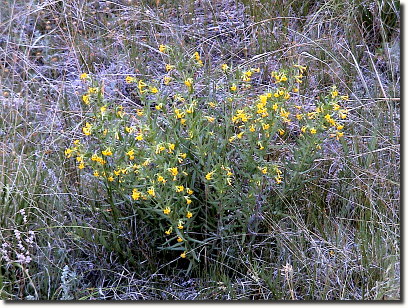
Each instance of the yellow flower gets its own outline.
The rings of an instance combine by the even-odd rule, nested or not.
[[[260,95],[259,98],[261,104],[265,105],[267,102],[268,96],[266,95]]]
[[[168,76],[165,76],[163,79],[164,84],[167,85],[171,82],[172,78]]]
[[[117,114],[116,112],[117,116],[119,116],[120,118],[124,118],[123,117],[125,113],[123,110],[123,106],[119,106],[118,109]]]
[[[306,66],[298,65],[292,65],[295,67],[299,69],[302,74],[307,68]]]
[[[247,82],[251,81],[251,78],[245,75],[242,76],[242,81]]]
[[[141,164],[144,166],[148,166],[151,162],[152,161],[151,158],[146,158],[144,162]]]
[[[184,83],[190,91],[192,88],[193,82],[192,78],[189,78],[185,80]]]
[[[139,141],[142,141],[144,139],[142,134],[139,134],[135,139]]]
[[[159,51],[163,53],[164,53],[167,51],[168,47],[165,45],[161,44],[159,47]]]
[[[76,141],[75,139],[73,143],[76,145],[79,145],[80,143],[80,142],[77,138]]]
[[[167,182],[162,175],[158,175],[157,177],[157,181],[164,184],[165,183]]]
[[[237,87],[235,83],[233,83],[230,88],[231,91],[234,92],[237,90]]]
[[[89,105],[90,101],[90,96],[88,95],[83,95],[82,98],[83,102],[87,105]]]
[[[82,161],[78,166],[78,169],[84,169],[85,165]]]
[[[171,227],[164,232],[165,233],[168,235],[172,234],[171,233],[172,230],[173,232],[173,227]]]
[[[185,158],[186,158],[187,154],[185,153],[179,153],[178,155],[178,159],[179,163],[182,163]]]
[[[235,123],[244,122],[244,123],[248,121],[249,117],[243,109],[238,109],[240,110],[237,110],[236,114],[232,119],[233,123]],[[258,113],[260,113],[259,110],[259,108],[263,108],[263,106],[258,106]],[[265,109],[264,109],[265,111],[267,110]]]
[[[295,87],[291,90],[294,90],[292,91],[296,93],[299,92],[299,89],[296,87]]]
[[[307,114],[309,119],[314,119],[316,117],[316,113],[314,112],[308,112],[308,114]]]
[[[85,127],[82,128],[84,134],[88,136],[92,134],[91,133],[92,125],[90,123],[86,122]]]
[[[251,77],[253,73],[250,69],[249,71],[247,71],[243,72],[244,76],[249,77]]]
[[[215,108],[217,106],[215,102],[209,102],[208,104],[211,108]]]
[[[267,167],[258,167],[258,168],[263,174],[267,174]]]
[[[169,153],[173,153],[173,152],[175,148],[175,144],[171,143],[169,143],[168,146]]]
[[[180,220],[179,220],[177,228],[181,230],[182,229],[184,228],[183,223],[184,225],[184,222]]]
[[[156,88],[158,87],[150,87],[150,92],[154,94],[158,93],[160,91]]]
[[[116,113],[118,117],[123,118],[124,112],[122,110],[118,110],[120,111],[116,111],[118,112]]]
[[[88,93],[90,94],[94,94],[98,92],[98,88],[96,87],[91,87],[88,89]]]
[[[242,139],[244,132],[240,132],[242,133],[237,134],[237,137],[236,135],[237,139]]]
[[[262,126],[263,130],[266,130],[270,128],[270,125],[265,123],[262,123]]]
[[[102,152],[103,155],[106,156],[111,156],[113,154],[110,148],[108,148],[103,151]]]
[[[113,176],[110,176],[106,179],[110,182],[114,181],[114,180]]]
[[[188,203],[188,205],[192,203],[192,199],[191,201],[190,197],[186,196],[183,197],[185,198],[187,205]]]
[[[225,73],[229,68],[227,64],[223,64],[222,63],[221,68]]]
[[[276,183],[278,184],[282,183],[282,177],[278,176],[276,176],[275,179]]]
[[[138,83],[138,88],[141,94],[142,93],[143,93],[147,90],[143,90],[145,86],[146,87],[147,86],[146,83],[145,83],[141,80],[139,80]]]
[[[142,109],[137,109],[136,112],[138,116],[143,116],[144,114],[144,113]]]
[[[84,81],[84,80],[88,79],[89,75],[87,73],[83,73],[80,75],[80,79]]]
[[[134,149],[130,149],[129,151],[124,154],[130,157],[128,158],[131,160],[132,160],[136,157],[134,157],[135,152]]]
[[[303,114],[296,114],[296,116],[297,120],[301,120],[303,118]]]
[[[188,219],[192,217],[194,215],[189,211],[188,210],[186,216]]]
[[[304,77],[303,76],[301,73],[300,75],[294,76],[296,81],[296,82],[301,83],[302,83],[302,80],[300,80]]]
[[[305,133],[307,129],[307,127],[306,126],[302,126],[301,131],[303,133]]]
[[[151,187],[147,190],[147,193],[153,197],[155,197],[155,190],[153,186]]]
[[[173,177],[174,175],[174,177],[178,175],[178,171],[177,167],[172,167],[174,168],[168,168],[168,170]]]
[[[180,192],[184,191],[184,186],[183,185],[180,185],[175,187],[176,188],[176,192]]]
[[[343,109],[339,110],[339,116],[341,119],[345,119],[347,118],[348,110],[346,109]]]
[[[139,200],[140,196],[141,198],[141,193],[142,192],[138,191],[138,189],[134,188],[132,192],[132,199],[137,200]]]
[[[169,215],[171,211],[170,207],[165,207],[167,208],[163,209],[163,213],[166,215]]]
[[[311,128],[310,131],[311,134],[316,134],[317,132],[315,128]]]
[[[125,82],[129,84],[135,82],[136,82],[136,78],[131,76],[126,76],[125,81]]]
[[[272,109],[275,111],[279,110],[278,109],[278,105],[276,102],[273,106],[272,104]]]
[[[338,92],[336,88],[334,86],[333,89],[331,93],[331,97],[333,98],[337,97],[339,93]]]
[[[174,109],[175,117],[178,119],[180,119],[184,117],[185,115],[185,113],[183,112],[181,112],[181,110],[177,108]]]
[[[205,177],[207,179],[205,180],[209,180],[213,179],[213,174],[216,172],[214,171],[207,173]]]
[[[156,111],[157,110],[162,110],[163,108],[163,104],[161,103],[155,106]]]
[[[72,154],[73,150],[69,148],[67,148],[64,153],[67,158],[70,158]]]
[[[255,132],[255,128],[254,124],[252,124],[249,129],[250,132]]]
[[[183,239],[180,237],[178,237],[177,240],[177,242],[183,242]]]
[[[169,229],[165,231],[166,236],[167,235],[170,235],[172,231],[172,227],[169,228]]]
[[[214,117],[206,116],[204,117],[211,123],[212,123],[216,120],[215,119]]]
[[[170,71],[174,69],[176,67],[174,65],[166,64],[165,67],[166,71]]]
[[[281,108],[280,112],[280,116],[285,119],[287,119],[289,117],[290,113],[283,108]]]
[[[198,61],[200,60],[200,56],[198,52],[196,51],[193,55],[193,56],[197,62]]]
[[[343,95],[345,96],[341,96],[339,97],[343,100],[348,100],[349,98],[349,96],[347,95]]]
[[[186,258],[186,252],[182,252],[184,253],[180,254],[181,259],[182,258]]]
[[[107,107],[106,106],[102,106],[101,108],[100,106],[100,112],[103,116],[104,115],[107,109]]]
[[[264,148],[264,147],[260,141],[258,141],[257,145],[258,145],[260,150],[263,150]]]
[[[188,188],[187,187],[186,192],[190,195],[192,195],[194,193],[192,189]]]
[[[337,130],[341,130],[345,127],[342,125],[338,125],[337,128]]]
[[[285,131],[283,129],[279,129],[278,132],[281,136],[284,135]]]
[[[95,177],[99,177],[99,173],[96,169],[96,172],[95,170],[93,174]]]

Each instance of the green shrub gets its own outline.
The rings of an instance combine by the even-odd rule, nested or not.
[[[197,52],[188,56],[169,46],[161,45],[159,49],[167,60],[162,80],[149,80],[128,76],[125,81],[132,87],[140,101],[138,106],[122,105],[118,102],[105,99],[103,86],[86,73],[80,76],[88,88],[82,97],[87,119],[81,130],[82,136],[65,150],[65,156],[75,158],[82,175],[93,175],[96,184],[104,188],[111,207],[103,213],[112,228],[125,232],[126,222],[135,219],[149,226],[151,245],[160,250],[176,251],[180,257],[199,262],[203,253],[202,248],[230,236],[241,236],[245,242],[247,233],[256,230],[254,224],[261,215],[261,211],[276,210],[279,203],[269,197],[278,195],[288,196],[301,188],[322,148],[323,142],[330,138],[336,141],[342,138],[347,112],[340,104],[349,97],[340,95],[335,86],[318,100],[307,103],[300,93],[306,67],[297,64],[271,73],[271,81],[263,94],[255,93],[251,85],[260,69],[254,68],[241,69],[224,64],[212,72],[210,81],[202,67],[206,66]],[[132,254],[124,248],[127,242],[118,245],[116,237],[114,241],[103,240],[103,244],[120,253]]]

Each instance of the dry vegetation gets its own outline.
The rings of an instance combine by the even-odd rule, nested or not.
[[[1,1],[0,16],[0,244],[0,297],[8,300],[169,299],[192,300],[230,299],[273,300],[400,300],[400,14],[399,1],[331,0],[301,1],[249,0],[126,0],[99,1],[69,0]],[[246,217],[241,232],[226,236],[216,227],[211,241],[203,241],[200,262],[191,267],[186,259],[157,250],[151,234],[154,230],[139,217],[130,229],[109,219],[111,202],[104,187],[78,168],[63,153],[81,133],[81,129],[87,120],[87,110],[80,97],[87,90],[79,75],[87,71],[103,90],[106,99],[123,104],[128,109],[140,106],[140,97],[125,79],[128,75],[147,80],[160,80],[165,74],[166,55],[157,50],[160,44],[176,47],[183,55],[200,54],[204,65],[200,70],[197,85],[203,96],[209,84],[224,82],[217,72],[224,62],[237,71],[250,67],[261,69],[251,80],[253,97],[269,89],[272,71],[299,63],[308,67],[299,97],[304,105],[311,105],[336,85],[341,93],[348,94],[347,107],[349,112],[342,140],[325,143],[320,156],[313,161],[310,169],[299,185],[283,194],[266,191],[264,211],[257,217],[257,232],[252,232],[253,215]],[[288,144],[298,135],[294,132],[284,139]],[[182,86],[170,88],[169,94],[181,91]],[[113,201],[121,206],[125,199]]]

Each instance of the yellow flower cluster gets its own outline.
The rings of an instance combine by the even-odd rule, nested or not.
[[[193,55],[193,56],[195,60],[197,65],[199,66],[203,66],[203,61],[202,61],[200,56],[198,52],[195,52]]]
[[[91,135],[92,131],[92,124],[91,124],[87,122],[86,122],[85,126],[82,129],[83,133],[87,136]]]
[[[271,73],[272,82],[264,92],[258,93],[248,90],[260,68],[231,68],[223,63],[217,71],[221,80],[208,96],[201,95],[201,75],[196,73],[203,64],[200,54],[196,52],[185,57],[185,63],[177,62],[176,50],[161,44],[159,50],[168,63],[164,65],[165,75],[158,81],[126,76],[125,82],[134,86],[140,95],[141,104],[135,111],[103,99],[102,88],[91,87],[82,98],[84,103],[91,106],[92,114],[82,128],[84,135],[92,138],[82,137],[87,142],[65,149],[66,158],[76,157],[77,167],[94,175],[96,181],[103,182],[112,190],[119,194],[124,194],[128,203],[150,211],[146,219],[153,220],[162,228],[161,234],[169,248],[184,251],[179,257],[184,258],[194,254],[191,248],[195,245],[191,238],[195,231],[199,231],[200,216],[203,212],[203,207],[209,207],[225,195],[234,196],[237,189],[248,186],[248,199],[255,194],[254,190],[267,183],[282,184],[285,177],[290,179],[291,174],[282,168],[285,156],[274,150],[276,141],[288,154],[300,139],[317,149],[328,135],[339,140],[344,136],[343,130],[349,111],[341,106],[349,98],[334,87],[312,107],[313,101],[303,105],[298,94],[306,70],[305,66],[298,65]],[[159,89],[163,85],[170,85],[175,93],[170,96]],[[292,132],[300,129],[300,134],[289,140]],[[81,76],[81,80],[92,80],[89,76]],[[237,205],[246,202],[237,198]],[[251,176],[245,175],[246,170],[251,170]],[[188,70],[182,71],[186,65]]]

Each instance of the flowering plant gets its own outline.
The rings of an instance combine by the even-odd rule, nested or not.
[[[181,258],[200,260],[200,247],[220,236],[246,234],[255,213],[260,214],[259,201],[271,195],[272,191],[284,194],[297,187],[300,179],[305,176],[322,148],[321,144],[328,138],[339,140],[344,137],[343,132],[348,111],[340,105],[349,98],[340,95],[335,86],[317,101],[306,103],[300,93],[307,68],[298,64],[270,73],[270,82],[263,93],[257,93],[253,88],[254,77],[261,71],[257,68],[237,69],[223,63],[217,70],[218,81],[207,80],[203,71],[205,64],[197,51],[191,56],[182,55],[169,46],[161,45],[159,51],[167,55],[170,63],[163,64],[165,73],[158,82],[128,75],[124,81],[132,87],[141,101],[138,106],[123,105],[105,100],[103,88],[87,74],[80,75],[88,88],[82,99],[84,106],[87,110],[87,118],[82,128],[82,137],[73,141],[73,145],[65,150],[66,157],[75,157],[78,169],[84,174],[92,174],[109,195],[112,214],[115,220],[128,216],[132,213],[157,229],[156,239],[160,249],[178,251]],[[262,211],[271,210],[271,203],[264,207]]]

